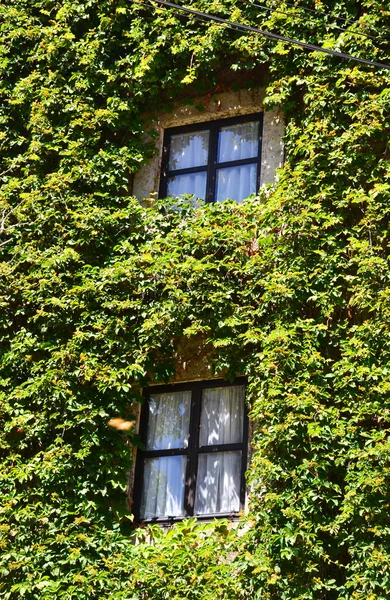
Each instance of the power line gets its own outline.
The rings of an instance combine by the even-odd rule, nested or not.
[[[139,5],[144,7],[148,9],[149,11],[154,8],[154,6],[145,2],[143,2],[140,0],[129,0],[134,4]],[[202,15],[196,16],[198,15],[193,15],[192,18],[193,18],[201,23],[206,23],[209,19],[202,17]],[[191,16],[187,14],[181,14],[176,11],[173,11],[173,15],[174,14],[179,18],[184,18],[188,20],[192,17]],[[240,29],[237,28],[231,25],[226,24],[225,28],[227,29],[231,29],[233,31],[240,32]]]
[[[332,15],[332,14],[325,11],[320,11],[317,9],[313,9],[306,7],[297,6],[294,4],[287,2],[285,2],[286,6],[289,6],[295,9],[301,10],[305,12],[307,12],[321,14],[329,16],[331,16],[336,19],[335,20],[347,23],[353,23],[353,21],[344,17],[341,17],[337,15]]]
[[[297,10],[299,10],[310,13],[325,15],[325,16],[329,16],[340,22],[348,23],[350,24],[354,24],[354,21],[350,19],[344,18],[346,17],[341,17],[325,11],[320,11],[317,9],[312,9],[307,7],[297,6],[296,5],[289,2],[285,2],[286,6],[288,6]]]
[[[351,31],[347,29],[335,25],[324,23],[320,23],[325,27],[326,27],[350,34],[368,38],[378,42],[390,42],[390,40],[378,38],[362,32]],[[288,13],[275,8],[271,8],[254,2],[250,1],[251,6],[253,6],[265,10],[269,12],[275,12],[289,17]],[[295,7],[295,5],[286,2],[287,5],[300,10],[320,14],[333,16],[331,14],[322,11],[318,11],[311,9],[307,9],[303,7]],[[136,3],[143,6],[147,8],[152,8],[152,5],[147,4],[139,0]],[[235,31],[239,31],[239,29],[230,26],[229,28]],[[201,22],[205,22],[205,19],[197,18],[197,20]],[[303,22],[305,19],[302,17],[298,17],[299,20]],[[239,0],[243,3],[245,3],[245,0]],[[355,24],[352,20],[350,24]],[[177,15],[180,16],[187,16],[185,15]],[[337,18],[335,15],[334,17],[336,20]],[[343,20],[342,18],[337,20]]]
[[[305,12],[310,13],[317,15],[322,15],[331,17],[337,21],[342,22],[347,25],[354,25],[356,22],[350,19],[343,17],[338,16],[326,11],[320,11],[317,9],[312,9],[307,7],[297,6],[294,4],[285,1],[286,6]],[[384,33],[382,34],[389,35],[389,30],[378,28],[374,26],[367,24],[372,29],[379,33]]]
[[[378,41],[383,41],[371,35],[361,32],[352,31],[334,24],[320,23],[325,27],[348,33],[352,35],[356,35]],[[285,16],[291,16],[286,12],[277,8],[268,7],[254,2],[250,2],[251,6],[273,13],[281,14]],[[309,11],[315,14],[317,19],[319,14],[328,14],[311,9],[307,9]],[[299,17],[294,17],[301,21],[305,21],[305,18],[303,16]],[[294,8],[305,11],[305,8],[301,7],[294,7]],[[239,0],[244,4],[245,0]],[[290,6],[294,5],[288,4]],[[389,40],[382,40],[387,41]]]
[[[281,41],[313,51],[325,53],[332,56],[358,62],[382,69],[390,70],[390,65],[368,60],[345,53],[325,48],[312,44],[300,41],[278,34],[247,25],[235,22],[213,15],[181,6],[165,0],[155,0],[158,4],[199,17],[199,16],[207,20],[216,22],[228,27],[243,31],[248,31],[273,39]],[[136,0],[129,0],[135,4],[141,4]]]

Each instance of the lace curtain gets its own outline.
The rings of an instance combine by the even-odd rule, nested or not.
[[[216,194],[215,198],[218,203],[227,199],[231,199],[240,202],[257,191],[256,190],[257,164],[247,164],[249,165],[236,166],[220,169],[217,170],[216,183]]]
[[[162,457],[145,460],[144,475],[144,482],[141,506],[141,518],[148,519],[159,517],[180,516],[184,516],[184,494],[185,476],[187,456],[173,456],[171,457]]]
[[[207,165],[208,160],[209,140],[209,131],[206,130],[185,134],[172,135],[170,143],[169,166],[170,171]]]
[[[220,130],[218,144],[218,162],[220,163],[249,158],[257,157],[259,140],[259,121],[254,121],[223,127]]]
[[[171,197],[180,197],[188,194],[192,194],[197,198],[204,201],[206,194],[206,188],[207,174],[206,170],[201,172],[182,174],[168,179],[167,194]]]
[[[195,507],[195,514],[206,514],[226,512],[238,512],[240,507],[240,484],[242,455],[241,451],[235,451],[199,453]],[[242,442],[243,436],[244,404],[244,386],[236,386],[232,387],[214,388],[203,391],[199,444],[203,446],[222,444],[238,443]]]
[[[185,475],[187,460],[187,456],[169,456],[171,457],[145,458],[143,490],[141,502],[141,517],[146,519],[167,516],[179,516],[184,514],[184,495]],[[187,448],[188,442],[191,396],[191,391],[157,394],[150,398],[149,408],[146,450],[158,450],[178,448]]]

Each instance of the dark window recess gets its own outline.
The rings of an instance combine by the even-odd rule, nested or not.
[[[162,521],[194,515],[200,518],[235,515],[245,507],[245,474],[247,459],[248,420],[245,402],[245,380],[239,379],[232,385],[222,381],[213,381],[154,387],[149,390],[141,414],[141,437],[146,449],[138,453],[136,472],[135,512],[137,520],[153,520]]]
[[[167,129],[165,133],[162,162],[162,175],[159,195],[163,198],[168,196],[180,197],[186,194],[192,194],[197,198],[211,202],[219,202],[230,198],[239,202],[258,191],[260,186],[260,167],[262,124],[262,113],[234,118],[195,124],[190,126]]]

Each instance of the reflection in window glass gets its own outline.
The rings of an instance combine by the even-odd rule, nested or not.
[[[169,170],[176,170],[207,165],[208,159],[209,137],[209,130],[184,134],[172,135],[170,142],[169,165]]]
[[[164,457],[145,459],[143,492],[142,494],[140,516],[144,519],[148,519],[157,517],[180,516],[184,515],[184,495],[185,475],[187,459],[185,456],[172,456],[170,457]]]
[[[227,199],[231,199],[239,202],[246,198],[251,194],[256,192],[257,164],[250,164],[248,165],[236,166],[217,170],[216,187],[216,201],[223,201]]]
[[[178,448],[187,448],[188,442],[191,394],[188,390],[184,392],[174,392],[170,393],[156,394],[150,398],[149,405],[148,427],[146,445],[146,450],[154,450]]]
[[[218,144],[218,162],[225,162],[257,157],[259,141],[259,121],[250,122],[227,126],[220,129]]]
[[[205,514],[238,512],[240,507],[240,483],[241,451],[228,451],[226,452],[200,454],[198,464],[197,485],[195,503],[195,514]]]
[[[234,443],[238,443],[242,442],[243,434],[244,410],[244,386],[233,386],[231,387],[213,388],[204,390],[202,398],[200,427],[199,446]]]
[[[202,172],[179,175],[168,179],[167,195],[171,197],[177,197],[192,194],[197,198],[204,200],[206,195],[206,187],[207,173],[204,171]]]

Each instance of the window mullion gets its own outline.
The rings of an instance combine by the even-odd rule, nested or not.
[[[241,467],[240,490],[240,500],[241,510],[245,510],[246,488],[246,482],[245,473],[247,469],[248,453],[249,426],[249,413],[248,406],[246,400],[246,392],[245,390],[244,401],[244,411],[243,434],[243,443],[242,458]]]
[[[139,448],[137,451],[137,457],[135,469],[135,480],[142,483],[136,487],[136,492],[134,496],[135,515],[137,520],[140,520],[141,500],[144,482],[143,483],[143,478],[145,462],[145,451]],[[149,415],[148,404],[150,396],[146,394],[145,399],[141,407],[139,436],[146,449],[147,430]]]
[[[197,166],[199,167],[191,167],[183,169],[167,171],[166,173],[166,177],[167,181],[170,177],[174,177],[180,175],[196,173],[207,171],[207,167],[201,166]]]
[[[210,126],[210,137],[209,146],[208,167],[207,182],[206,193],[206,202],[215,202],[215,191],[216,169],[217,158],[218,144],[218,126],[216,122],[212,122]]]
[[[258,151],[257,172],[256,193],[258,192],[260,188],[261,176],[261,166],[262,148],[263,126],[263,114],[262,112],[259,116],[259,136]]]
[[[234,160],[216,164],[216,170],[228,168],[238,166],[242,166],[254,164],[258,165],[257,164],[258,160],[257,156],[253,157],[252,157],[244,159]]]
[[[192,390],[191,405],[190,432],[189,438],[187,471],[185,495],[185,508],[187,516],[192,516],[194,512],[194,508],[196,487],[196,482],[198,455],[199,432],[200,420],[201,394],[201,386],[195,385]]]
[[[160,181],[159,198],[165,198],[167,195],[167,189],[168,179],[167,175],[168,167],[169,156],[170,146],[170,138],[171,136],[168,131],[164,131],[163,148],[160,166],[161,171],[160,174]]]
[[[175,449],[166,449],[154,450],[144,451],[143,456],[144,454],[144,458],[156,458],[176,456],[187,455],[188,453],[187,449],[177,448],[173,448]]]
[[[198,448],[198,453],[217,453],[231,451],[241,451],[243,448],[243,443],[226,443],[228,444],[205,445]]]

